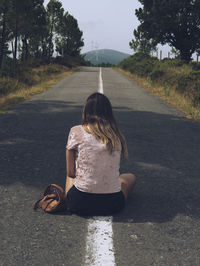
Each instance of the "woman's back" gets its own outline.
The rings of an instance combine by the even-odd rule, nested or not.
[[[66,198],[68,207],[71,212],[82,215],[108,215],[118,212],[124,208],[125,204],[125,200],[135,184],[135,176],[130,173],[120,175],[119,171],[120,163],[120,156],[128,157],[128,152],[125,139],[118,127],[113,115],[111,103],[107,97],[100,93],[94,93],[87,98],[82,113],[82,125],[72,127],[69,134],[66,152],[67,171],[66,184]]]
[[[76,176],[74,184],[78,189],[85,192],[94,193],[113,193],[121,191],[121,185],[119,175],[120,160],[121,150],[121,146],[119,143],[119,148],[111,153],[106,149],[105,145],[92,134],[85,131],[83,127],[81,125],[71,128],[70,133],[68,138],[67,149],[72,150],[70,149],[76,150]]]

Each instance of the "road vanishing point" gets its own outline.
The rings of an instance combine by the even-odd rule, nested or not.
[[[5,114],[0,115],[0,147],[1,217],[1,254],[0,265],[12,266],[59,266],[63,265],[72,266],[152,266],[200,266],[200,124],[185,118],[183,114],[170,105],[141,88],[134,82],[111,68],[101,68],[101,74],[104,93],[111,101],[114,113],[120,127],[127,140],[129,152],[129,158],[121,162],[120,172],[133,172],[137,177],[137,184],[123,211],[111,217],[81,217],[64,212],[53,215],[47,214],[41,211],[34,212],[32,207],[35,201],[41,197],[46,184],[54,183],[64,186],[66,173],[65,164],[65,147],[70,128],[81,123],[81,117],[82,107],[87,97],[98,89],[100,69],[96,67],[86,67],[67,77],[53,88],[46,92],[35,96],[30,100],[20,104]],[[99,239],[93,245],[94,238]],[[92,238],[95,233],[99,236]]]

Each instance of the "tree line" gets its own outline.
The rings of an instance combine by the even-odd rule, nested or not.
[[[79,29],[77,20],[63,9],[62,4],[59,0],[50,0],[46,7],[44,5],[44,0],[0,0],[0,68],[1,74],[8,63],[11,64],[13,73],[15,72],[19,65],[31,60],[33,61],[38,60],[43,63],[50,64],[57,54],[57,59],[62,59],[61,61],[68,57],[76,57],[80,56],[81,48],[84,44],[82,36],[83,32]]]
[[[138,0],[143,6],[136,10],[135,13],[140,23],[137,29],[134,30],[134,39],[130,43],[131,48],[138,52],[142,52],[149,55],[152,51],[156,51],[157,44],[167,44],[172,47],[172,51],[177,54],[180,59],[188,63],[191,59],[193,53],[200,55],[200,0]]]

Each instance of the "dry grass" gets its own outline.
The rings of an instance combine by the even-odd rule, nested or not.
[[[190,98],[183,94],[178,93],[177,91],[171,88],[165,88],[161,86],[156,85],[152,85],[152,82],[145,78],[140,77],[131,73],[127,71],[125,71],[119,68],[115,68],[116,70],[125,75],[136,82],[139,85],[153,94],[168,102],[169,103],[179,110],[185,113],[186,117],[189,119],[196,120],[194,121],[200,122],[200,105],[196,107],[194,107],[192,102]],[[188,67],[181,71],[188,72]],[[175,70],[178,71],[180,70]]]
[[[22,102],[29,99],[34,95],[41,93],[51,88],[55,85],[61,80],[70,75],[79,68],[76,68],[72,70],[68,70],[70,69],[64,67],[58,69],[60,70],[55,73],[51,74],[47,74],[49,70],[48,66],[40,66],[42,67],[36,69],[32,69],[32,71],[37,72],[41,72],[42,76],[41,80],[37,77],[36,76],[37,82],[37,84],[29,87],[21,86],[21,88],[4,96],[0,96],[0,114],[5,112],[16,105],[17,103]]]

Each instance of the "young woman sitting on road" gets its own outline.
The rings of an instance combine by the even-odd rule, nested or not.
[[[80,215],[109,215],[118,212],[124,208],[126,199],[132,190],[136,182],[135,176],[131,173],[119,174],[120,160],[121,155],[127,157],[128,153],[125,138],[121,133],[114,118],[110,101],[105,95],[98,93],[94,93],[88,97],[82,113],[82,125],[72,127],[69,134],[66,149],[67,172],[65,192],[68,207],[71,212]]]

